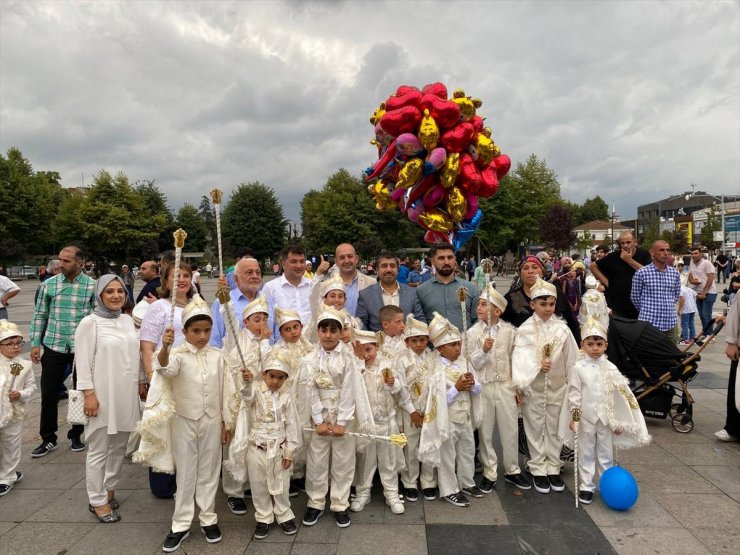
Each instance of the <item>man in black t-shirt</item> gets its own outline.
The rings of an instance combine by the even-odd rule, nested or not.
[[[724,252],[720,252],[720,254],[716,257],[715,262],[717,269],[717,283],[726,283],[726,281],[729,276],[730,260]]]
[[[651,255],[646,251],[637,247],[634,237],[631,232],[625,232],[620,235],[618,240],[620,249],[591,264],[590,268],[593,274],[606,288],[605,294],[607,303],[615,315],[634,319],[638,318],[638,312],[630,300],[633,276],[637,270],[651,263]]]

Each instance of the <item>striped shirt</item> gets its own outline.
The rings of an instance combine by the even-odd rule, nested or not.
[[[638,270],[633,277],[631,295],[631,301],[639,312],[638,319],[650,323],[662,331],[672,330],[677,324],[678,318],[676,307],[680,294],[681,287],[679,272],[674,268],[668,265],[662,272],[652,263]]]
[[[74,352],[74,337],[76,328],[82,318],[91,313],[94,303],[95,280],[81,273],[71,281],[67,280],[64,274],[59,274],[43,282],[40,287],[29,333],[32,348],[43,346],[59,353]]]

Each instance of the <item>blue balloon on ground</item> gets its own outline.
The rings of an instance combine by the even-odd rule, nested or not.
[[[614,510],[625,511],[629,509],[636,503],[639,493],[637,482],[630,472],[620,466],[616,466],[606,470],[601,477],[599,487],[601,496],[606,505]]]

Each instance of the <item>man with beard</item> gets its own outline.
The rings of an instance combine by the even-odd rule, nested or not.
[[[376,283],[375,279],[358,271],[357,267],[358,259],[354,246],[348,243],[344,243],[337,246],[335,252],[335,265],[329,269],[329,262],[321,258],[321,262],[316,271],[316,277],[317,283],[333,276],[338,272],[344,284],[346,293],[346,303],[344,308],[353,316],[357,315],[359,292]],[[319,294],[320,288],[315,286],[311,296],[311,306],[315,308],[320,306]]]
[[[398,282],[399,260],[392,252],[382,251],[378,256],[376,265],[380,281],[373,285],[360,291],[357,307],[357,316],[362,322],[365,329],[375,332],[382,330],[379,314],[380,309],[387,305],[394,305],[400,307],[404,314],[404,321],[407,314],[412,314],[416,319],[426,323],[427,321],[418,298],[413,288]]]
[[[427,321],[431,321],[436,311],[446,318],[461,331],[468,328],[477,321],[476,311],[479,293],[475,285],[469,281],[459,278],[455,273],[456,262],[454,250],[451,244],[442,242],[435,244],[431,249],[430,254],[436,275],[416,288],[416,293]],[[465,303],[466,309],[466,326],[463,326],[463,318],[461,304],[458,298],[458,290],[461,286],[468,290]]]
[[[241,330],[245,327],[242,317],[242,312],[249,303],[256,299],[263,285],[261,270],[259,263],[255,258],[245,257],[239,260],[234,269],[234,279],[237,287],[229,291],[234,315],[234,321],[238,323]],[[224,339],[227,333],[227,328],[222,314],[220,300],[215,300],[212,306],[212,314],[213,322],[210,345],[219,348],[223,347]]]

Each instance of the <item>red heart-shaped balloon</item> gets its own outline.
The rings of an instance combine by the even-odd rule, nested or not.
[[[441,99],[446,100],[448,97],[446,86],[440,82],[435,82],[424,86],[421,91],[423,95],[430,94],[436,96]]]
[[[475,135],[473,136],[476,136],[483,130],[484,126],[484,122],[483,118],[478,115],[475,115],[470,121],[470,122],[473,126]]]
[[[454,102],[440,98],[433,94],[427,93],[422,96],[421,103],[422,110],[427,108],[440,129],[447,129],[453,126],[459,121],[460,115],[460,107]]]
[[[419,109],[413,106],[405,106],[396,110],[386,112],[381,119],[380,124],[384,131],[395,137],[405,133],[415,132],[422,118],[422,114]]]
[[[479,169],[470,155],[466,153],[460,156],[460,168],[457,179],[459,186],[464,192],[472,194],[477,194],[479,188],[481,183],[481,175]]]
[[[433,244],[439,242],[450,243],[451,241],[449,234],[447,234],[430,230],[427,230],[424,236],[424,241],[429,244]]]
[[[446,149],[448,153],[461,153],[466,150],[474,135],[474,130],[472,125],[467,122],[463,122],[448,130],[443,133],[440,138],[439,143]]]
[[[492,160],[492,164],[495,164],[496,174],[499,180],[503,178],[509,172],[511,165],[511,159],[506,154],[502,154]]]
[[[485,198],[493,196],[497,191],[499,186],[499,182],[493,162],[481,172],[481,183],[477,193],[480,196]]]
[[[422,96],[422,94],[416,87],[402,86],[397,90],[395,95],[391,95],[385,102],[385,108],[387,112],[395,110],[407,106],[412,106],[419,109]]]

